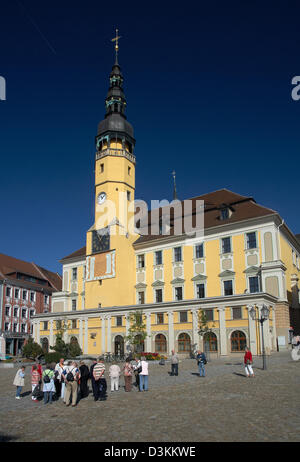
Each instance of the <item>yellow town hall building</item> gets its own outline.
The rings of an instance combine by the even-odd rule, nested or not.
[[[263,324],[266,354],[288,346],[290,325],[296,329],[299,316],[300,243],[277,212],[260,205],[251,197],[242,196],[226,189],[222,189],[191,199],[194,208],[196,201],[204,201],[204,233],[197,238],[174,231],[175,220],[171,213],[169,226],[164,224],[164,207],[159,207],[158,232],[153,233],[151,225],[154,220],[150,211],[143,229],[142,221],[137,222],[136,233],[126,226],[134,214],[133,203],[135,199],[135,141],[132,127],[125,117],[126,100],[123,90],[123,78],[116,54],[116,61],[112,68],[108,93],[105,101],[106,113],[104,120],[99,123],[96,139],[95,170],[95,223],[86,233],[86,246],[62,259],[63,290],[52,295],[52,311],[34,317],[33,337],[40,345],[54,346],[56,333],[63,321],[67,322],[68,328],[64,334],[66,341],[76,338],[84,354],[96,356],[107,352],[118,353],[126,351],[126,337],[130,324],[129,314],[142,309],[148,335],[144,342],[144,351],[169,354],[172,349],[182,354],[188,354],[192,345],[220,355],[228,355],[242,351],[247,344],[254,355],[262,353],[262,336],[260,324],[250,316],[250,309],[254,307],[258,318],[264,304],[269,308],[269,317]],[[207,337],[199,335],[198,314],[202,309],[205,313],[212,333]]]

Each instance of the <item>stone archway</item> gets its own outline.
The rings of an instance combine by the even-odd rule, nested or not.
[[[117,335],[114,340],[114,354],[117,355],[124,355],[124,339],[121,335]]]

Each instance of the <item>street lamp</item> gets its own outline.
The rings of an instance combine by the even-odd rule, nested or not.
[[[267,370],[264,342],[264,337],[263,324],[269,317],[269,313],[270,311],[268,307],[264,304],[263,305],[260,312],[260,318],[256,318],[256,310],[253,306],[250,310],[250,315],[253,321],[259,321],[261,325],[262,347],[263,365],[263,370]]]

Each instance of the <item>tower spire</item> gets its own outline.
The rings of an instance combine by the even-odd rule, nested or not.
[[[115,42],[115,53],[116,55],[115,60],[115,64],[119,65],[118,64],[118,49],[119,51],[118,40],[122,37],[118,35],[118,29],[116,29],[116,37],[111,40],[113,42]]]
[[[177,200],[178,199],[177,195],[176,184],[176,173],[174,169],[172,173],[174,182],[173,196],[173,200]]]

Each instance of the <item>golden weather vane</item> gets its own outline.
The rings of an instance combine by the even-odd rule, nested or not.
[[[115,48],[116,56],[116,60],[117,62],[118,49],[119,51],[118,40],[122,37],[118,35],[118,29],[116,29],[116,37],[110,40],[113,42],[115,42]]]

